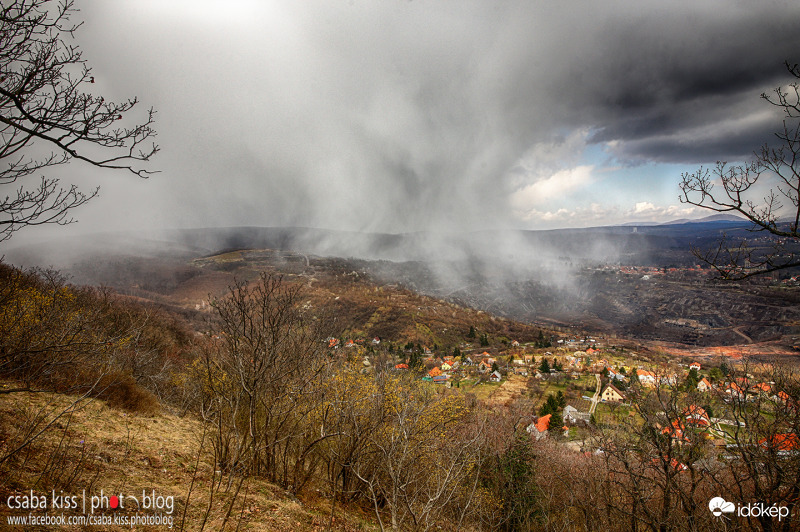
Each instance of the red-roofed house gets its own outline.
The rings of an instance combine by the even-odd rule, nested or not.
[[[761,395],[765,395],[765,396],[769,394],[771,390],[771,386],[766,383],[758,383],[753,386],[751,390],[752,391]]]
[[[655,385],[656,377],[654,373],[646,370],[638,369],[637,368],[636,373],[639,381],[642,385],[646,385],[650,386]]]
[[[546,437],[550,422],[551,418],[551,413],[541,417],[527,427],[526,430],[529,433],[537,440]]]
[[[707,413],[703,408],[696,405],[691,405],[685,410],[684,414],[686,418],[689,422],[699,426],[705,427],[710,425],[710,419]]]
[[[679,443],[686,442],[690,442],[689,438],[685,436],[685,427],[680,420],[674,420],[670,426],[662,429],[662,434],[667,434],[678,441]]]
[[[743,389],[737,384],[734,382],[732,382],[727,385],[726,389],[726,393],[732,397],[736,397],[741,399],[745,397],[745,393]]]
[[[671,458],[669,463],[672,468],[677,471],[683,471],[688,470],[688,466],[685,464],[680,462],[675,458]],[[655,465],[659,464],[658,458],[654,458],[651,462]],[[664,464],[668,463],[667,462],[667,457],[662,458]]]
[[[711,383],[707,380],[708,379],[704,377],[698,382],[697,387],[698,391],[703,392],[710,391],[712,388]]]
[[[800,450],[800,439],[797,434],[791,433],[782,433],[780,434],[776,434],[769,440],[765,438],[759,441],[759,444],[767,448],[775,449],[779,454],[796,453]]]

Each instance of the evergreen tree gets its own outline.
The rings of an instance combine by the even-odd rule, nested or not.
[[[485,332],[484,334],[481,335],[480,340],[480,345],[481,347],[485,347],[489,346],[489,342],[488,337]]]
[[[470,326],[470,328],[467,337],[471,339],[477,338],[476,337],[476,331],[474,326]]]
[[[553,435],[557,437],[561,434],[564,423],[562,415],[559,411],[555,411],[551,413],[551,417],[549,427],[549,432]]]
[[[550,372],[550,367],[549,363],[547,359],[543,357],[542,360],[541,364],[539,368],[540,372],[546,374]]]
[[[548,394],[547,400],[546,403],[548,406],[551,412],[553,413],[557,412],[559,407],[559,403],[556,397],[552,394]]]
[[[559,408],[563,408],[567,405],[565,396],[561,390],[560,389],[557,393],[556,398]]]
[[[700,380],[699,374],[695,368],[691,368],[686,378],[685,385],[687,390],[696,388]]]
[[[502,530],[530,530],[535,529],[541,517],[540,505],[538,501],[541,497],[536,481],[536,473],[535,468],[536,458],[533,452],[532,443],[527,434],[518,433],[510,447],[504,454],[498,457],[496,466],[493,461],[491,466],[484,474],[484,483],[491,487],[495,493],[503,493],[503,509],[507,517]]]

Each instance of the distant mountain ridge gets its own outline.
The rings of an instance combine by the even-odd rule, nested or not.
[[[645,222],[629,222],[620,225],[627,227],[641,227],[664,226],[672,225],[712,223],[713,222],[733,222],[747,224],[751,223],[748,220],[740,216],[726,213],[719,213],[700,218],[694,219],[683,218],[672,220],[665,222],[655,222],[651,221]]]

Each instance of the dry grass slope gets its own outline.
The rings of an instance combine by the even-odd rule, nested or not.
[[[140,493],[144,491],[174,497],[174,528],[179,529],[191,485],[192,490],[185,518],[185,530],[198,530],[206,518],[205,530],[220,530],[230,510],[227,529],[303,532],[325,530],[329,522],[329,509],[325,500],[309,495],[304,502],[290,496],[274,485],[252,478],[245,481],[231,507],[238,480],[220,477],[213,468],[204,449],[198,461],[198,453],[203,435],[203,425],[195,419],[161,413],[142,415],[109,407],[103,400],[89,399],[80,403],[74,411],[62,417],[39,439],[10,463],[0,465],[0,528],[6,527],[6,515],[26,515],[27,512],[9,510],[5,503],[9,496],[29,494],[30,490],[39,495],[61,490],[67,495],[80,494],[85,489],[87,494]],[[69,407],[76,398],[58,394],[17,393],[0,396],[0,454],[4,454],[18,439],[32,417],[43,414],[50,416]],[[338,505],[333,530],[374,530],[371,517],[357,508],[343,509]],[[220,488],[209,502],[211,482],[216,482]],[[109,527],[108,530],[129,530],[128,527]]]

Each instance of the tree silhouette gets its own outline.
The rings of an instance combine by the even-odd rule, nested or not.
[[[96,167],[126,170],[144,179],[153,173],[138,165],[157,153],[158,147],[151,142],[155,134],[153,108],[147,111],[142,122],[133,125],[126,115],[139,104],[136,97],[116,104],[88,91],[95,80],[79,49],[72,41],[74,32],[81,25],[70,20],[75,11],[71,0],[56,4],[48,0],[14,0],[0,5],[0,186],[6,191],[0,194],[0,241],[6,240],[23,227],[50,223],[67,224],[72,222],[69,211],[87,202],[97,194],[97,189],[85,193],[73,185],[62,185],[58,178],[39,175],[45,169],[78,160]]]
[[[713,169],[701,167],[695,172],[682,174],[680,202],[722,213],[736,213],[752,223],[751,231],[764,232],[773,236],[772,241],[767,249],[757,249],[745,241],[735,242],[725,236],[710,250],[694,249],[695,255],[718,272],[724,279],[740,279],[793,267],[800,266],[800,254],[787,248],[787,244],[800,242],[800,87],[795,80],[787,88],[777,87],[772,94],[761,94],[762,98],[771,105],[781,108],[784,113],[783,128],[775,133],[779,143],[775,146],[765,145],[755,153],[753,161],[738,165],[730,165],[720,160]],[[785,63],[793,78],[800,79],[800,65]],[[770,187],[765,196],[762,190],[763,184]]]

